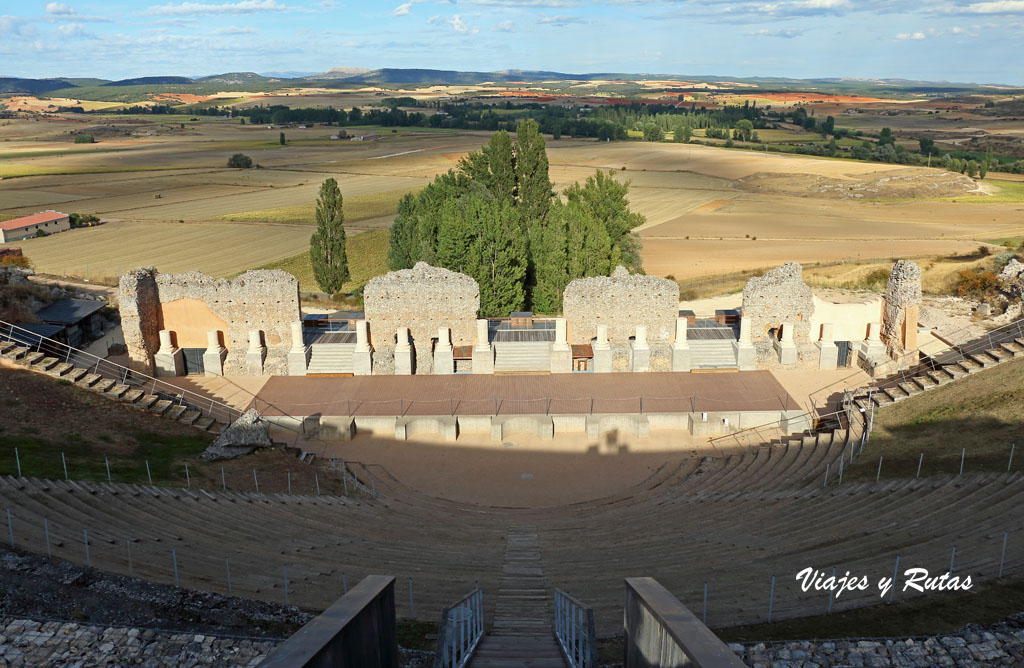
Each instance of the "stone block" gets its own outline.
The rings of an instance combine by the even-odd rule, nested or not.
[[[833,342],[827,341],[820,341],[815,344],[819,351],[819,359],[818,366],[819,370],[835,370],[838,365],[838,348]]]
[[[485,347],[474,347],[472,354],[473,364],[472,374],[479,374],[492,375],[494,372],[494,349],[489,346]]]
[[[647,345],[635,342],[630,342],[630,371],[635,372],[646,372],[650,371],[651,352]]]
[[[438,375],[450,375],[454,374],[455,368],[453,353],[451,346],[445,347],[439,345],[435,348],[433,360],[433,374]]]
[[[262,375],[264,370],[264,361],[266,357],[266,349],[262,348],[255,351],[250,350],[246,353],[245,360],[247,373],[250,375]],[[289,351],[289,358],[291,353]]]
[[[287,359],[289,376],[306,376],[311,355],[310,347],[297,350],[293,348],[289,351]]]
[[[789,365],[796,364],[798,360],[798,355],[796,345],[790,342],[774,340],[773,346],[781,365]]]
[[[679,345],[678,343],[671,346],[671,370],[674,372],[687,372],[691,371],[691,365],[690,348],[686,345]]]
[[[756,369],[757,361],[757,355],[755,347],[751,343],[735,342],[733,344],[736,357],[738,369],[741,371],[751,371]]]
[[[414,371],[414,365],[413,358],[414,354],[411,346],[408,346],[403,350],[396,348],[394,353],[395,365],[395,375],[412,375]]]
[[[550,360],[551,358],[550,372],[553,374],[572,373],[572,352],[570,348],[562,349],[558,349],[552,348]]]
[[[154,355],[154,368],[156,377],[160,377],[179,376],[183,374],[184,369],[183,350],[176,348],[166,351],[162,350]]]
[[[357,349],[352,353],[353,371],[353,375],[358,376],[372,375],[373,351],[369,349],[361,351]]]

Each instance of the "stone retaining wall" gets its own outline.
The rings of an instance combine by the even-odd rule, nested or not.
[[[569,342],[575,344],[589,344],[597,334],[597,325],[604,324],[608,326],[609,341],[613,344],[628,344],[629,339],[634,336],[638,325],[646,325],[648,342],[652,344],[669,344],[673,340],[679,300],[679,286],[673,281],[652,276],[633,274],[620,265],[610,277],[597,277],[577,279],[569,283],[563,294],[563,313],[568,322]]]
[[[783,323],[791,323],[794,327],[794,341],[798,343],[817,340],[816,336],[812,338],[810,329],[814,308],[813,294],[810,288],[802,279],[802,265],[791,262],[767,271],[763,276],[751,278],[743,289],[743,316],[749,318],[752,341],[770,340],[769,330],[776,329]]]
[[[152,369],[152,357],[159,348],[158,332],[162,329],[174,331],[176,327],[187,328],[193,323],[163,322],[161,306],[185,299],[202,301],[212,314],[227,324],[228,330],[222,333],[223,343],[229,352],[223,366],[225,374],[246,375],[248,371],[245,359],[251,330],[262,330],[267,352],[264,368],[265,375],[287,375],[287,352],[291,344],[291,323],[300,320],[298,282],[290,273],[278,270],[260,270],[247,272],[232,280],[214,278],[199,272],[179,274],[162,274],[153,268],[141,268],[126,273],[119,280],[119,305],[125,341],[133,366],[147,370]]]
[[[480,306],[479,285],[470,276],[420,262],[410,269],[396,271],[370,279],[363,291],[365,317],[368,322],[370,341],[375,350],[373,373],[393,373],[395,337],[399,327],[408,327],[416,354],[416,374],[430,374],[433,367],[432,342],[441,327],[450,327],[453,346],[473,345],[475,341],[475,328]]]

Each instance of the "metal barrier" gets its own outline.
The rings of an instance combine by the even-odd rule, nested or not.
[[[624,639],[624,668],[658,668],[692,666],[699,668],[740,668],[745,665],[722,641],[673,595],[652,578],[642,577],[625,579]]]
[[[63,363],[69,364],[118,383],[142,390],[163,400],[169,400],[190,410],[196,410],[202,415],[224,424],[230,424],[241,415],[241,411],[221,402],[95,355],[4,321],[0,320],[0,340],[10,341]],[[294,426],[282,424],[291,431],[298,431]]]
[[[469,660],[484,632],[482,601],[482,590],[476,588],[452,605],[446,607],[442,610],[438,633],[437,644],[433,666],[437,668],[462,668]]]
[[[326,610],[305,625],[272,652],[259,664],[257,668],[331,668],[336,667],[395,668],[399,667],[396,628],[394,576],[370,575]]]
[[[593,609],[563,591],[556,589],[554,593],[555,611],[555,635],[564,654],[572,668],[596,668],[598,661],[596,632]]]

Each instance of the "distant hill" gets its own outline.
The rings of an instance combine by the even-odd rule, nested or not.
[[[301,78],[312,80],[344,80],[378,71],[380,70],[372,70],[364,68],[350,67],[335,67],[321,73],[309,74]]]
[[[51,91],[72,87],[75,85],[66,80],[60,79],[31,79],[11,77],[0,77],[0,93],[21,93],[34,95],[45,93]]]
[[[110,83],[110,79],[90,78],[68,77],[61,77],[61,80],[65,81],[75,86],[99,86]]]
[[[121,86],[144,85],[183,84],[191,84],[196,83],[191,79],[186,77],[172,76],[157,76],[155,77],[142,77],[109,82],[101,85],[104,86]]]
[[[549,80],[595,80],[629,78],[633,79],[649,78],[645,75],[606,73],[575,74],[547,71],[519,70],[507,70],[491,72],[387,68],[349,72],[356,68],[335,68],[326,72],[306,78],[313,80],[336,80],[376,84],[396,83],[401,84],[455,84],[468,85],[489,82],[505,82],[526,81],[533,82]],[[669,74],[657,78],[670,78]]]
[[[194,80],[197,83],[218,83],[231,85],[235,85],[249,83],[273,83],[285,81],[280,77],[274,77],[262,75],[252,72],[233,72],[202,77]]]

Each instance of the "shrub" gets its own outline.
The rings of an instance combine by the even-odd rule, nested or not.
[[[227,162],[227,166],[230,168],[235,168],[246,169],[251,168],[253,163],[251,158],[241,153],[237,153],[232,155]]]
[[[78,134],[75,136],[74,143],[95,143],[94,135],[90,134],[84,133],[82,134]]]
[[[954,291],[957,296],[983,297],[994,293],[998,286],[998,276],[991,270],[960,270],[954,284]]]
[[[40,229],[36,231],[35,237],[40,238],[48,236],[48,233],[41,229]]]
[[[27,258],[21,255],[8,254],[6,255],[0,256],[0,267],[8,267],[31,268],[31,264]]]

